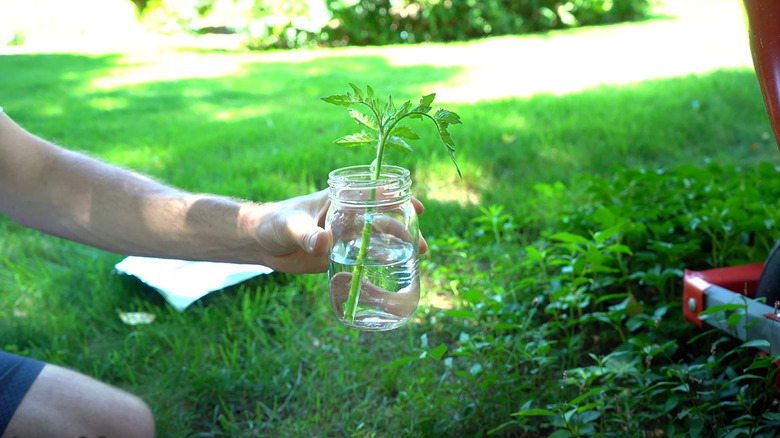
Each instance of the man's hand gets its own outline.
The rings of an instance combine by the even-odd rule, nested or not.
[[[310,273],[327,271],[333,236],[324,229],[325,216],[329,207],[328,189],[310,194],[260,206],[264,213],[257,230],[257,234],[262,253],[268,256],[261,262],[275,270],[290,273]],[[424,209],[423,204],[413,197],[412,202],[417,214],[421,214]],[[427,243],[420,235],[420,254],[427,252]]]

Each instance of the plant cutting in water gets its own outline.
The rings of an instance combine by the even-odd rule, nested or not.
[[[385,104],[380,103],[371,87],[367,86],[365,94],[359,87],[350,83],[353,92],[329,96],[321,99],[329,103],[350,108],[349,114],[364,129],[360,132],[339,138],[334,143],[348,147],[375,147],[375,158],[371,166],[372,180],[378,180],[382,174],[382,167],[389,148],[407,154],[413,150],[406,141],[420,138],[412,129],[399,123],[404,119],[429,119],[436,125],[440,138],[455,166],[460,177],[461,173],[454,156],[454,143],[448,129],[449,125],[461,124],[460,117],[454,112],[441,108],[431,114],[435,93],[423,96],[417,104],[413,105],[411,101],[407,101],[397,108],[390,95]],[[370,245],[373,222],[370,206],[365,212],[360,246],[353,270],[344,314],[345,320],[352,324],[356,314],[363,277],[364,266]],[[375,200],[377,193],[373,187],[369,194],[369,201]],[[366,113],[355,108],[368,109]]]

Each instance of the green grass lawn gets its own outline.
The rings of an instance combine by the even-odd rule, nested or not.
[[[132,279],[112,274],[112,268],[122,257],[42,236],[0,217],[0,348],[71,367],[136,393],[150,403],[157,417],[159,436],[392,436],[437,435],[437,424],[449,420],[461,434],[484,432],[500,425],[529,400],[519,399],[490,413],[491,400],[450,393],[441,382],[441,369],[432,363],[383,367],[388,363],[416,354],[443,331],[464,334],[471,325],[448,320],[430,300],[434,295],[459,308],[448,278],[425,278],[429,289],[418,322],[387,334],[354,333],[338,325],[327,304],[325,276],[269,275],[209,296],[182,314],[170,309],[154,292]],[[0,56],[0,105],[23,126],[41,136],[187,189],[262,201],[284,198],[326,187],[327,173],[334,168],[371,161],[368,151],[339,149],[331,141],[355,128],[345,111],[322,102],[319,97],[348,91],[347,82],[368,85],[399,100],[413,99],[459,79],[458,66],[396,65],[370,48],[355,52],[333,51],[300,60],[275,60],[260,55],[178,52],[136,60],[118,55],[26,54]],[[658,167],[721,161],[750,167],[761,161],[780,162],[752,69],[741,68],[613,86],[604,85],[563,95],[545,94],[471,102],[437,102],[459,113],[465,124],[452,128],[464,180],[460,182],[429,124],[420,124],[415,154],[392,158],[413,171],[415,194],[427,204],[421,227],[435,245],[426,257],[429,266],[440,262],[447,236],[470,237],[477,231],[472,219],[484,215],[479,206],[503,206],[505,212],[524,219],[524,241],[531,242],[556,218],[562,206],[538,200],[536,185],[564,183],[567,201],[576,205],[578,176],[611,174],[614,168]],[[158,316],[150,326],[125,326],[116,311],[148,311]],[[467,398],[450,420],[438,400]],[[189,68],[178,77],[169,77],[169,67],[181,64]],[[506,271],[503,280],[513,282],[519,271]],[[476,417],[467,407],[483,406]]]

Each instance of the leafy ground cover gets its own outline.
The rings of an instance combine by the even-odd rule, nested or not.
[[[628,436],[768,436],[777,426],[773,357],[761,358],[726,335],[699,330],[681,319],[680,270],[763,260],[777,236],[778,158],[752,70],[733,68],[572,92],[447,103],[465,122],[452,130],[464,179],[460,183],[440,143],[418,141],[414,158],[392,157],[413,171],[417,195],[427,204],[422,223],[431,248],[424,262],[424,302],[415,323],[386,334],[357,333],[338,326],[327,305],[325,276],[273,275],[252,280],[204,299],[182,314],[168,308],[157,295],[134,280],[111,273],[121,257],[43,236],[0,219],[0,347],[86,372],[144,397],[155,410],[160,436]],[[375,48],[350,52],[334,51],[293,60],[225,53],[166,53],[162,58],[131,61],[122,56],[61,53],[0,55],[0,104],[25,127],[43,136],[188,189],[259,200],[277,199],[325,187],[326,171],[364,160],[330,143],[354,128],[341,112],[319,100],[352,82],[390,91],[400,101],[461,81],[459,66],[392,63]],[[116,311],[146,311],[158,316],[151,325],[126,326]],[[191,66],[187,74],[172,78],[167,65]]]

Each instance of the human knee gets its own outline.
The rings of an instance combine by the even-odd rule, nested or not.
[[[8,426],[5,436],[45,437],[60,436],[103,436],[115,438],[149,438],[155,436],[155,427],[153,415],[148,405],[139,397],[76,372],[55,366],[47,365],[30,388]]]
[[[85,410],[74,416],[74,420],[80,423],[78,431],[85,431],[87,436],[125,438],[155,438],[155,421],[150,407],[140,398],[134,395],[112,387],[108,391],[114,394],[105,394],[102,401],[106,404],[99,406],[85,406]]]
[[[70,423],[71,430],[79,433],[72,436],[127,438],[155,438],[155,421],[151,410],[145,401],[134,395],[112,387],[108,387],[101,400],[85,404],[80,412],[72,411],[73,417],[63,419],[65,424]],[[65,417],[68,413],[60,413],[61,417]]]
[[[131,394],[126,394],[126,399],[123,413],[124,421],[124,427],[113,436],[120,436],[130,438],[153,438],[155,435],[155,422],[153,414],[149,406],[140,398]]]

